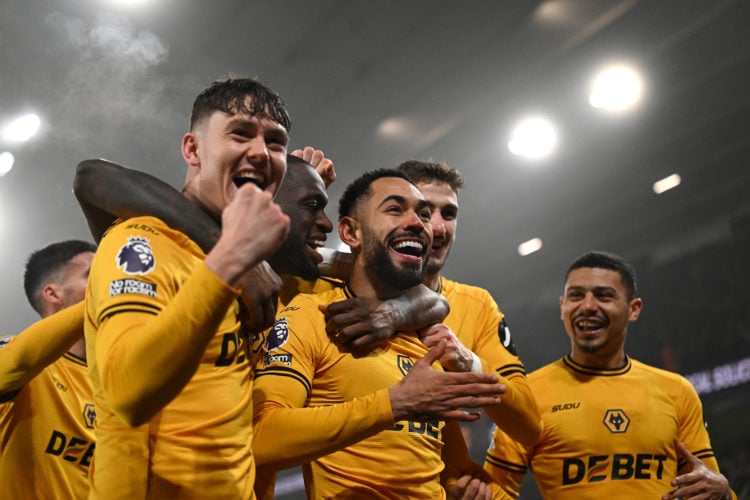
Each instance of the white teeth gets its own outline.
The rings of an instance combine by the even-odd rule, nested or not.
[[[600,327],[602,325],[598,322],[586,321],[579,321],[575,324],[577,324],[578,328],[585,329],[591,329]]]
[[[422,244],[416,241],[412,241],[410,240],[408,241],[403,241],[395,244],[393,248],[399,249],[407,247],[412,247],[420,251],[422,250],[423,246]]]
[[[248,179],[255,179],[259,180],[263,179],[259,176],[251,172],[243,172],[239,174],[234,178]]]
[[[325,246],[325,240],[318,240],[314,241],[308,242],[309,245],[314,248],[323,247]]]

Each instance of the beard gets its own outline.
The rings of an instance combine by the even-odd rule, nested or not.
[[[400,268],[393,262],[390,256],[388,247],[370,235],[366,234],[363,242],[366,249],[366,259],[372,269],[374,269],[385,284],[399,290],[409,289],[422,283],[425,277],[427,267],[426,263],[428,256],[423,257],[423,262],[419,263],[406,262]]]

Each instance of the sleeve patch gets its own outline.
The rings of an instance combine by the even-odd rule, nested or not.
[[[150,297],[156,297],[157,295],[156,290],[157,288],[157,284],[135,279],[121,279],[110,282],[109,293],[110,298],[123,294],[138,294]]]
[[[498,335],[501,342],[504,347],[513,355],[517,356],[516,348],[515,347],[511,335],[510,330],[506,322],[503,318],[498,325]]]
[[[287,316],[282,316],[281,318],[277,319],[268,333],[265,347],[267,352],[270,352],[283,346],[289,340],[289,333],[288,329]]]
[[[133,275],[144,275],[152,272],[155,268],[155,259],[148,239],[144,237],[135,236],[127,238],[127,243],[121,247],[116,256],[116,263],[117,267],[122,269],[126,274]]]
[[[11,336],[2,336],[4,337],[0,337],[0,348],[1,348],[8,344],[12,341],[13,337]]]

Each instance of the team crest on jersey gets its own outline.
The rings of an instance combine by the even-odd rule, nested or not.
[[[606,412],[603,422],[610,432],[615,433],[625,433],[629,427],[630,419],[622,409],[611,409]]]
[[[504,347],[512,354],[517,356],[516,349],[513,343],[510,331],[505,320],[506,319],[502,319],[498,326],[498,335],[501,342]]]
[[[134,237],[128,237],[128,241],[119,251],[116,258],[117,267],[122,269],[126,274],[135,275],[144,275],[149,273],[155,269],[155,260],[148,238],[136,236]]]
[[[289,335],[287,317],[283,316],[275,321],[267,336],[265,346],[267,352],[270,352],[281,347],[288,341]]]
[[[399,368],[404,376],[406,376],[413,366],[414,364],[413,360],[409,357],[405,355],[398,355],[397,359],[397,363]]]
[[[83,412],[83,416],[86,427],[93,429],[94,427],[95,416],[96,416],[94,404],[88,403],[84,406]]]

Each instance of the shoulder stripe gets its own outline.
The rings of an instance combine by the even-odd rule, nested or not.
[[[501,459],[487,452],[486,457],[486,462],[495,467],[497,467],[511,472],[525,474],[527,471],[527,467],[522,464],[513,463],[506,460]]]
[[[100,313],[97,321],[100,325],[105,320],[114,315],[125,312],[141,312],[156,315],[161,311],[161,307],[152,303],[138,302],[126,302],[124,303],[119,303],[106,308]]]
[[[311,393],[311,382],[306,377],[296,370],[287,367],[279,366],[272,366],[256,371],[255,376],[255,380],[263,376],[277,376],[290,378],[298,381],[305,389],[308,395]]]
[[[525,367],[521,364],[510,364],[497,368],[495,370],[500,376],[507,377],[511,375],[517,374],[526,375]]]

